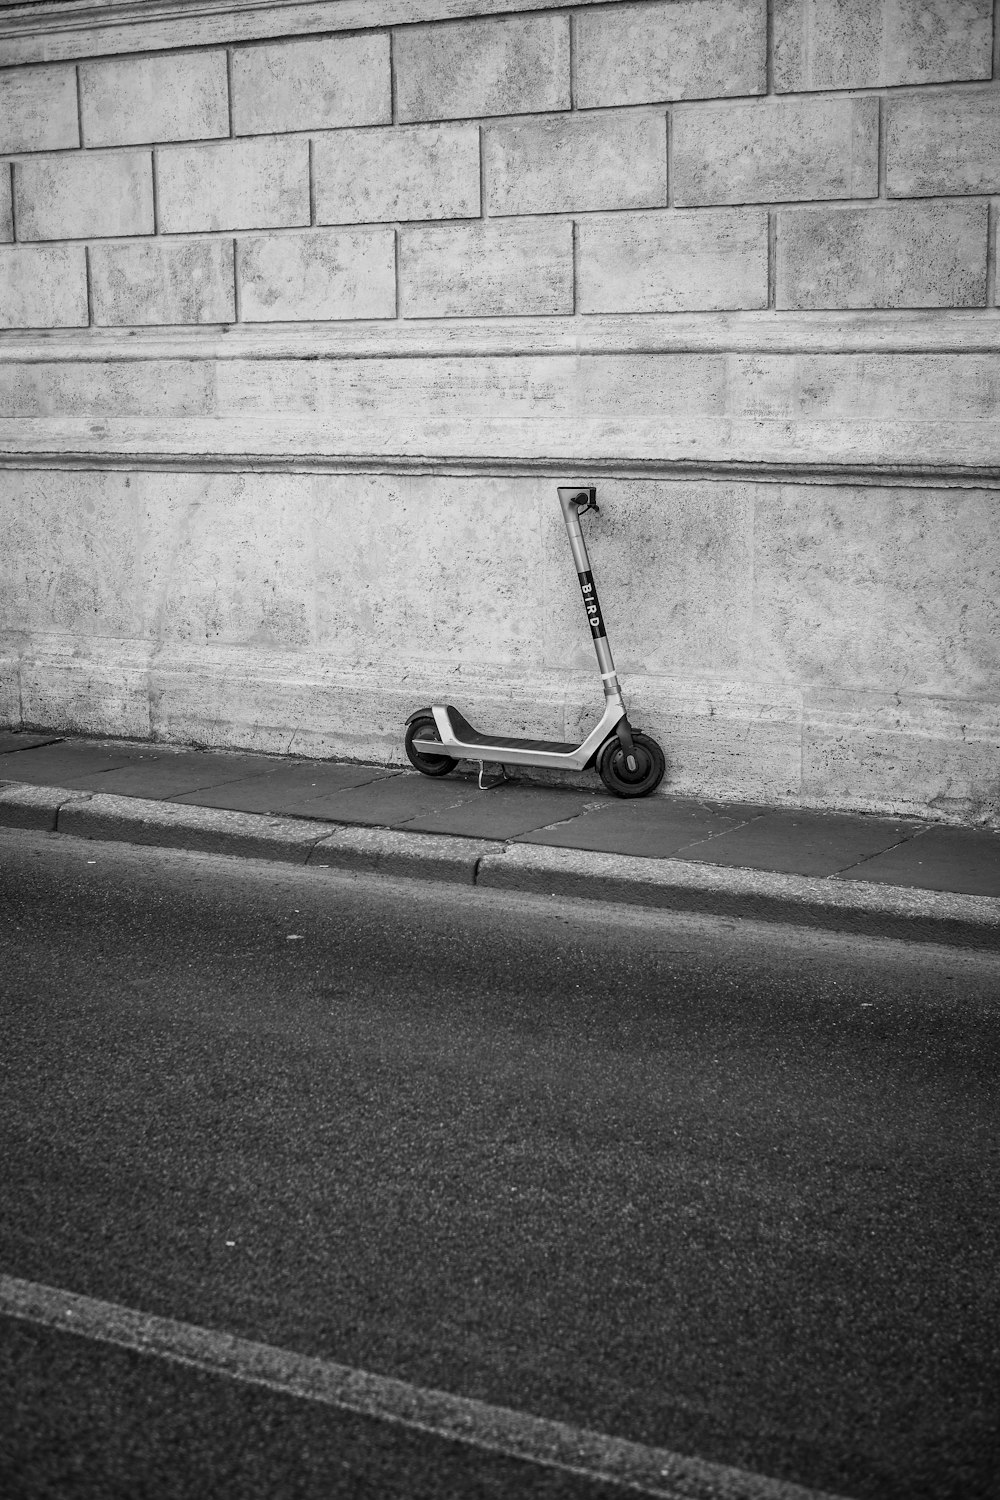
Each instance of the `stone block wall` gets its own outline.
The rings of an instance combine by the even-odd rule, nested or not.
[[[671,759],[667,790],[983,817],[1000,816],[1000,653],[997,648],[1000,343],[996,229],[1000,190],[1000,51],[993,0],[583,0],[557,9],[535,0],[330,0],[312,5],[191,7],[106,0],[71,15],[60,3],[0,8],[0,710],[3,721],[397,760],[406,709],[447,690],[473,719],[569,734],[599,705],[554,504],[558,481],[594,480],[608,502],[592,536],[627,689]]]

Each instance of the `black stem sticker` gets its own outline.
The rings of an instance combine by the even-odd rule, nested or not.
[[[606,636],[596,588],[593,581],[592,575],[588,570],[578,574],[583,600],[594,640]]]

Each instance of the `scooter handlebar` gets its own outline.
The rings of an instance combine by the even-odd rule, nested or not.
[[[596,496],[596,486],[587,487],[559,487],[558,493],[561,501],[570,507],[578,516],[590,510],[599,512]]]

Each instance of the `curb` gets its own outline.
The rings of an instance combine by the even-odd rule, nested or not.
[[[474,884],[477,867],[483,857],[503,846],[496,842],[264,815],[66,789],[0,782],[0,827],[56,832],[80,838],[252,858]]]
[[[980,947],[1000,951],[1000,899],[892,886],[845,879],[796,876],[767,871],[716,866],[678,860],[635,857],[516,843],[481,859],[476,885],[614,902],[700,914],[790,924],[852,934]]]
[[[16,783],[0,783],[0,826],[39,831],[56,831],[58,812],[67,803],[74,800],[89,800],[89,793],[50,787]]]
[[[1000,899],[837,879],[806,877],[680,861],[323,822],[14,783],[0,783],[0,827],[56,832],[76,837],[390,875],[448,881],[481,887],[641,906],[645,908],[789,924],[828,931],[1000,950]]]

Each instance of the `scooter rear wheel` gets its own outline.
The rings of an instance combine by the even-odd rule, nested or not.
[[[645,734],[633,732],[632,737],[635,751],[636,771],[631,771],[628,766],[626,754],[616,734],[605,743],[597,755],[596,768],[604,784],[612,794],[625,798],[634,798],[648,795],[660,784],[665,772],[665,755],[657,742]]]
[[[457,760],[446,755],[436,755],[418,751],[413,744],[414,739],[431,740],[440,741],[440,736],[433,717],[423,716],[413,720],[407,725],[404,742],[404,747],[407,758],[416,770],[427,776],[434,777],[442,777],[450,773],[458,764]]]

